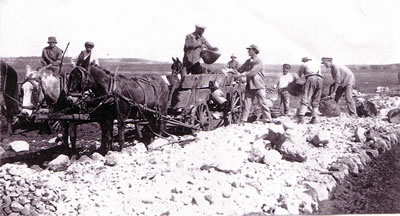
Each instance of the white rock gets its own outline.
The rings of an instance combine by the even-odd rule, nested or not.
[[[361,127],[357,127],[356,131],[355,132],[355,137],[357,142],[361,142],[362,143],[366,142],[366,136],[365,134],[367,131],[365,128]]]
[[[0,155],[4,154],[5,152],[5,151],[1,146],[0,148]]]
[[[157,139],[155,139],[149,146],[148,144],[148,149],[151,150],[155,150],[163,147],[164,146],[168,145],[169,141],[167,139],[163,139],[159,138]]]
[[[114,166],[116,165],[118,160],[117,156],[113,153],[110,152],[106,155],[104,164],[110,166]]]
[[[57,137],[55,137],[50,139],[47,141],[47,142],[51,144],[55,143],[57,139]]]
[[[271,149],[271,150],[266,151],[264,155],[263,162],[266,164],[275,164],[279,163],[282,159],[282,155],[276,150]]]
[[[328,144],[330,140],[330,136],[328,132],[320,130],[317,134],[315,134],[310,137],[309,137],[308,141],[314,145],[314,146],[319,147],[324,146]]]
[[[98,162],[104,163],[105,159],[104,156],[103,156],[100,154],[96,152],[91,155],[91,159]]]
[[[68,156],[60,154],[57,158],[56,158],[48,163],[48,165],[49,169],[54,171],[56,172],[66,170],[70,164],[70,158],[69,160]]]
[[[11,147],[15,152],[28,151],[30,146],[29,145],[26,141],[17,140],[19,141],[14,141],[8,144],[11,146]]]

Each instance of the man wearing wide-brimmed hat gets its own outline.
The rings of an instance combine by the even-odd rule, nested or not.
[[[239,66],[239,62],[235,59],[237,58],[235,54],[233,54],[230,56],[231,60],[227,63],[227,67],[231,69],[237,69]]]
[[[59,67],[59,66],[61,63],[62,56],[63,52],[60,48],[56,46],[57,42],[56,37],[52,36],[51,36],[49,37],[48,38],[48,42],[49,46],[45,47],[42,51],[42,58],[41,62],[42,66],[47,66],[47,69],[51,70],[58,73]]]
[[[319,106],[320,101],[323,88],[323,81],[322,76],[321,69],[319,64],[315,63],[311,59],[307,57],[303,57],[302,60],[303,64],[299,67],[298,73],[299,77],[304,75],[306,79],[303,89],[303,94],[301,99],[299,112],[298,115],[298,123],[304,123],[304,117],[308,107],[311,102],[312,110],[312,118],[310,122],[312,124],[317,123],[317,118]]]
[[[89,41],[85,43],[85,50],[81,51],[79,55],[76,60],[76,66],[80,66],[86,69],[88,69],[90,65],[99,65],[98,59],[95,57],[92,51],[92,50],[94,47],[94,43]]]
[[[241,119],[242,122],[247,122],[251,109],[253,102],[253,100],[257,98],[260,105],[261,106],[264,119],[264,123],[273,122],[270,112],[269,108],[272,102],[268,103],[266,96],[265,87],[265,76],[263,72],[263,64],[261,60],[257,55],[259,54],[259,49],[257,45],[252,44],[247,48],[250,59],[246,60],[246,62],[237,69],[237,73],[234,77],[246,77],[247,82],[246,85],[245,97],[244,106]]]
[[[356,116],[356,108],[355,103],[352,97],[353,92],[353,88],[355,84],[355,78],[353,73],[347,66],[343,65],[339,65],[332,63],[333,58],[327,57],[323,57],[321,64],[324,64],[326,67],[331,69],[331,73],[334,83],[331,85],[329,98],[333,98],[333,94],[335,94],[334,99],[338,103],[344,92],[347,107],[351,116]]]
[[[205,48],[211,50],[216,51],[219,49],[210,45],[210,44],[203,35],[204,32],[206,27],[203,25],[199,24],[195,26],[195,31],[192,33],[187,35],[185,39],[184,52],[183,64],[182,75],[190,74],[192,73],[197,74],[201,73],[202,69],[201,65],[200,64],[200,60],[201,56],[200,55],[201,51]]]

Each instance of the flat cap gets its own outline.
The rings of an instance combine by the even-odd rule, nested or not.
[[[85,48],[86,46],[93,47],[94,47],[94,43],[89,41],[85,42]]]
[[[195,27],[197,28],[204,29],[207,27],[205,25],[201,24],[196,24]]]
[[[250,45],[250,46],[245,49],[254,49],[258,55],[259,52],[259,49],[257,45],[253,44]]]
[[[230,58],[231,57],[232,59],[232,57],[236,58],[236,55],[235,54],[231,54]]]
[[[321,64],[325,63],[323,62],[326,61],[331,61],[334,59],[330,57],[322,57],[321,60],[322,61]]]
[[[301,61],[304,62],[306,62],[313,59],[310,58],[308,57],[303,57]]]
[[[57,43],[56,37],[52,36],[48,37],[48,43]]]

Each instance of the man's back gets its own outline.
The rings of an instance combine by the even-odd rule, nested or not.
[[[351,85],[355,85],[355,78],[353,73],[347,66],[343,65],[335,65],[337,64],[333,65],[331,71],[332,77],[336,83],[341,84],[339,85],[345,86],[351,84]]]

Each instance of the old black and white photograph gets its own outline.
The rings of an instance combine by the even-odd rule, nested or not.
[[[146,0],[0,0],[0,216],[37,216],[41,215],[90,216],[223,216],[400,214],[400,0],[248,0]]]

